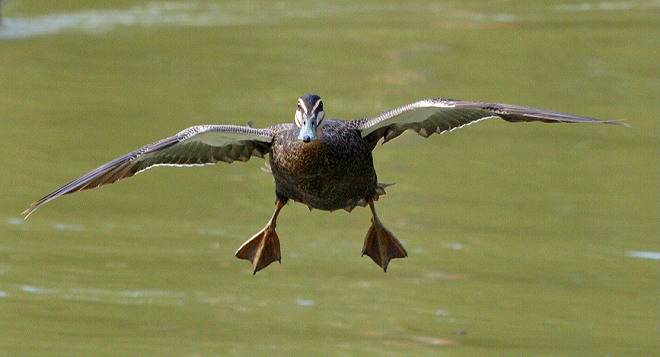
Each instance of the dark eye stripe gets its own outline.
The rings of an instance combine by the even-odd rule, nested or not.
[[[323,109],[323,103],[321,99],[319,99],[315,104],[313,110],[314,112],[318,110],[318,111],[322,111]]]

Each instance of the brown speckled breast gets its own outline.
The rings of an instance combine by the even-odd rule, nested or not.
[[[270,159],[271,169],[275,179],[277,197],[292,199],[306,204],[310,207],[323,210],[352,209],[361,200],[379,196],[376,192],[377,182],[371,151],[373,147],[361,138],[359,131],[346,125],[344,121],[327,118],[319,139],[308,143],[298,140],[299,128],[292,125],[290,129],[280,131],[275,135],[271,148]]]

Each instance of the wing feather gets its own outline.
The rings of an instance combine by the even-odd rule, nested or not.
[[[431,98],[406,105],[384,112],[371,119],[359,119],[356,125],[363,135],[368,141],[375,142],[382,138],[386,142],[397,137],[407,130],[411,130],[425,137],[438,133],[448,132],[479,121],[492,118],[500,118],[510,122],[525,122],[538,121],[550,123],[599,123],[627,125],[616,121],[607,121],[560,112],[532,107],[495,103],[437,98]]]
[[[109,162],[72,181],[47,195],[35,202],[23,213],[27,217],[42,205],[63,195],[112,183],[132,176],[152,167],[159,166],[196,166],[214,164],[220,161],[231,163],[235,160],[246,161],[252,156],[263,158],[269,151],[274,132],[271,128],[261,129],[228,125],[202,125],[188,128],[175,135],[145,146]]]

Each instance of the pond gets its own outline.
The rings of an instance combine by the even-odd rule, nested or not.
[[[138,1],[41,2],[5,1],[0,36],[0,114],[2,150],[0,183],[5,189],[0,209],[0,356],[252,356],[256,355],[417,356],[658,356],[659,256],[659,87],[658,4],[654,1],[496,2],[397,2]],[[300,203],[285,206],[277,223],[284,259],[253,276],[250,263],[232,257],[237,248],[265,225],[274,208],[273,179],[262,171],[264,160],[190,168],[156,168],[119,183],[57,199],[24,221],[21,214],[34,200],[92,169],[127,152],[196,124],[270,125],[292,121],[297,97],[314,91],[323,97],[327,116],[345,119],[376,116],[381,111],[428,97],[445,97],[536,106],[627,123],[631,126],[514,124],[492,119],[428,140],[410,132],[374,150],[374,159],[380,182],[397,183],[376,203],[381,220],[404,242],[410,257],[392,261],[386,273],[360,252],[371,219],[369,210],[358,208],[353,213],[310,211]]]

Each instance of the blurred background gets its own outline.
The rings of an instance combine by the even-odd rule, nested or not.
[[[650,356],[660,354],[658,310],[660,286],[659,201],[659,1],[551,1],[282,1],[8,0],[3,3],[0,30],[0,187],[0,356],[282,356],[299,355],[370,356]],[[377,204],[382,221],[406,244],[410,257],[392,262],[386,274],[359,252],[371,218],[368,210],[356,209],[353,213],[312,211],[300,204],[287,205],[277,222],[284,258],[253,277],[250,263],[232,257],[237,247],[263,227],[274,210],[273,178],[261,171],[263,160],[194,168],[156,168],[125,182],[57,199],[24,221],[20,213],[38,198],[107,161],[195,124],[253,124],[258,128],[292,120],[298,96],[309,93],[322,95],[328,116],[345,119],[376,116],[379,112],[431,96],[535,106],[626,123],[632,126],[515,124],[494,120],[428,139],[409,133],[373,152],[380,182],[397,182]]]

